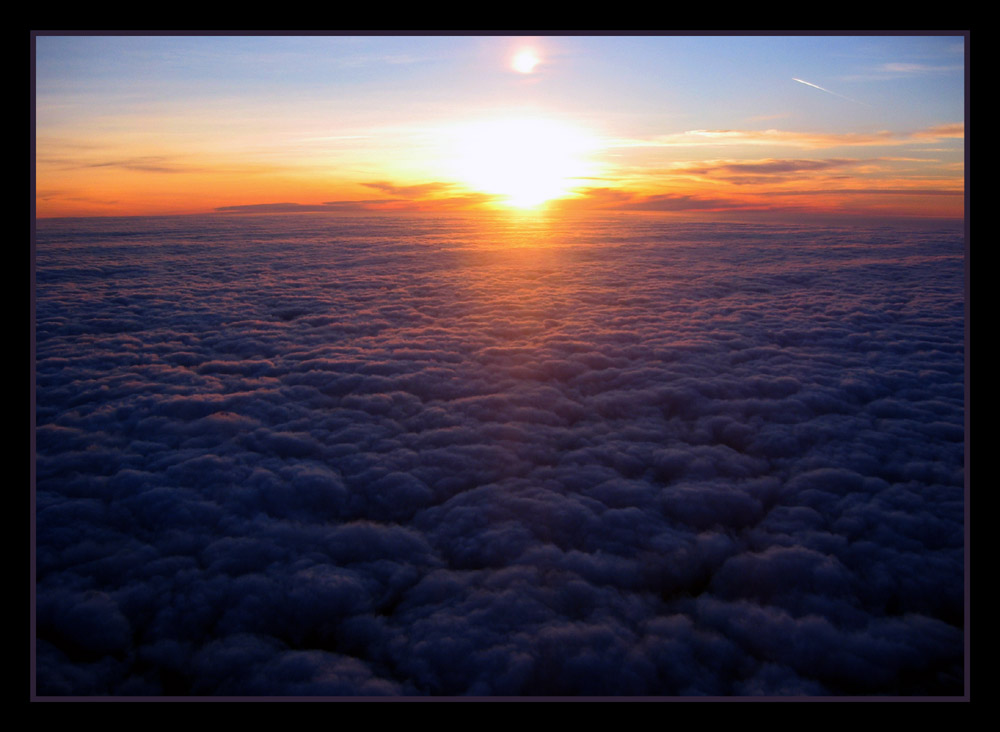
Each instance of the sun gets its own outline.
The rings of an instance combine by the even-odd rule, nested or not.
[[[592,166],[588,158],[596,145],[593,136],[567,123],[547,119],[519,118],[472,123],[453,130],[453,173],[467,185],[475,190],[496,196],[506,205],[521,208],[534,207],[551,200],[571,195],[573,188],[579,185],[579,179],[592,174]]]
[[[525,48],[516,53],[511,62],[511,67],[519,73],[528,74],[532,73],[540,62],[540,59],[533,49]]]

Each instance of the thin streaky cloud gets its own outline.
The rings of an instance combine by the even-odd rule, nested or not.
[[[757,195],[766,196],[828,196],[832,194],[845,195],[883,195],[906,196],[964,196],[964,189],[922,188],[832,188],[830,189],[801,190],[761,191]]]
[[[909,143],[924,142],[930,139],[957,138],[964,136],[964,124],[957,123],[936,126],[912,132],[897,132],[886,130],[867,133],[824,133],[802,132],[775,129],[755,130],[726,129],[720,130],[697,129],[649,138],[622,138],[610,140],[606,145],[610,148],[649,147],[688,147],[731,144],[754,145],[781,145],[815,149],[848,146],[901,145]]]
[[[959,65],[931,66],[931,65],[915,63],[887,63],[880,67],[882,71],[898,73],[929,73],[963,71],[963,66]]]
[[[860,146],[890,144],[899,144],[903,142],[896,133],[887,130],[871,133],[812,133],[773,129],[757,130],[724,129],[718,130],[696,129],[672,134],[643,139],[617,139],[610,142],[608,147],[690,147],[710,145],[740,144],[745,145],[784,145],[807,148],[818,148],[844,146]]]
[[[364,186],[382,191],[388,194],[407,198],[422,197],[442,191],[453,187],[453,184],[444,182],[432,182],[421,184],[405,186],[401,186],[385,181],[362,182]]]
[[[928,129],[915,132],[912,135],[917,138],[931,138],[938,139],[943,138],[964,139],[964,123],[938,125]]]
[[[810,82],[793,77],[792,80],[817,89],[854,103],[861,104],[865,106],[871,106],[864,102],[859,101],[832,91]]]
[[[751,122],[757,122],[768,121],[778,119],[783,119],[788,118],[789,115],[785,113],[780,114],[762,115],[758,115],[746,118],[746,121]]]
[[[245,175],[274,172],[275,166],[271,165],[230,162],[224,165],[210,165],[203,163],[191,162],[193,158],[183,158],[174,156],[156,155],[137,156],[129,158],[85,160],[64,155],[50,156],[39,155],[36,159],[36,165],[51,166],[59,170],[114,169],[146,173],[165,174],[206,174],[225,175],[232,174]]]
[[[680,168],[687,172],[706,174],[718,171],[726,173],[739,173],[772,174],[779,175],[796,172],[811,171],[818,171],[856,165],[870,161],[863,161],[855,159],[828,159],[824,160],[792,159],[766,159],[754,161],[707,161],[700,165],[690,165]]]

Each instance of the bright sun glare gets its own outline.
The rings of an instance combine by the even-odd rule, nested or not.
[[[533,72],[535,68],[540,62],[537,54],[531,49],[523,49],[516,54],[512,61],[512,68],[520,73],[529,74]]]
[[[592,174],[586,156],[596,145],[592,137],[568,124],[545,119],[508,119],[466,125],[453,133],[455,174],[469,186],[479,191],[501,197],[506,205],[522,208],[533,207],[553,199],[569,195],[580,177]]]

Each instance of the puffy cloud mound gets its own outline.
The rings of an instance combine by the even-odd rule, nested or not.
[[[653,217],[520,221],[431,217],[292,216],[39,221],[37,248],[37,690],[40,695],[961,695],[964,687],[964,308],[962,235],[946,227],[911,229],[679,224]]]

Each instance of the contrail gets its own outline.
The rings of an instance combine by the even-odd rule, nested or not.
[[[834,92],[807,81],[793,77],[792,79],[795,81],[812,87],[854,103],[861,104],[865,106],[870,106],[870,105]]]

